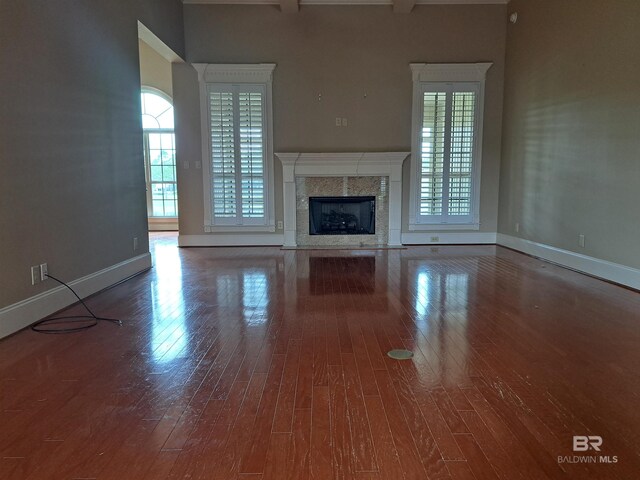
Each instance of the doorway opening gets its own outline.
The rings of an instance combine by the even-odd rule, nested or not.
[[[144,157],[149,230],[177,230],[178,208],[176,169],[176,158],[173,107],[170,98],[160,92],[144,86],[141,93],[143,136],[144,140]]]
[[[177,231],[179,213],[176,148],[175,143],[172,68],[173,63],[182,62],[180,58],[155,36],[152,32],[139,22],[138,24],[139,46],[141,121],[143,132],[143,144],[146,197],[148,224],[148,231]]]

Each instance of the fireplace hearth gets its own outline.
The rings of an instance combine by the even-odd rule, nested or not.
[[[347,196],[345,197],[309,197],[309,235],[375,235],[375,196]]]

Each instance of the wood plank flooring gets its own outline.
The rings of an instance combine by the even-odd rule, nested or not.
[[[89,331],[67,335],[42,335],[26,330],[0,341],[0,478],[4,480],[75,479],[252,479],[457,480],[640,479],[640,294],[630,291],[497,247],[411,247],[405,250],[347,251],[283,251],[277,248],[178,249],[173,235],[151,234],[155,269],[91,298],[88,303],[99,315],[123,319],[123,327],[102,323]],[[573,435],[602,436],[601,451],[573,452]],[[393,347],[414,351],[413,359],[399,362],[385,355]]]

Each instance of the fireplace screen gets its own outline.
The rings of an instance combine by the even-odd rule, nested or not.
[[[309,235],[370,235],[375,234],[375,196],[352,196],[350,197],[309,197]]]

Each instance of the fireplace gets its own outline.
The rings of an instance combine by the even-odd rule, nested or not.
[[[309,235],[375,235],[375,196],[345,196],[343,197],[309,197]]]
[[[402,163],[409,156],[409,152],[349,152],[345,153],[276,153],[282,164],[284,219],[284,248],[313,247],[323,248],[350,247],[397,247],[401,246]],[[333,197],[340,201],[349,196],[371,196],[376,203],[373,207],[375,214],[369,225],[360,225],[360,229],[370,229],[374,234],[348,234],[336,230],[322,233],[322,217],[318,218],[318,211],[311,213],[311,199]],[[315,223],[312,215],[316,215]]]

